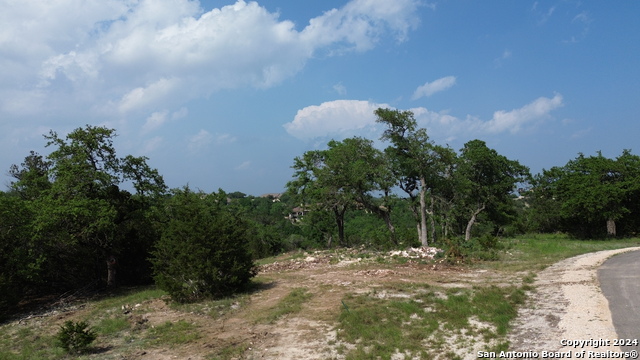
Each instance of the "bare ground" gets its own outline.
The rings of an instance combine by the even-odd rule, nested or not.
[[[520,285],[524,274],[505,274],[497,271],[464,269],[443,264],[421,264],[413,261],[400,265],[379,264],[351,258],[333,262],[329,257],[313,255],[303,259],[285,261],[263,266],[257,280],[262,284],[261,289],[249,295],[239,311],[232,311],[218,318],[173,309],[160,298],[132,305],[128,316],[133,328],[150,329],[169,322],[184,321],[194,325],[198,332],[197,338],[185,344],[166,346],[159,344],[148,346],[127,345],[121,340],[112,340],[98,344],[100,351],[88,357],[94,359],[190,359],[195,360],[216,358],[211,356],[222,349],[229,349],[228,359],[341,359],[345,357],[338,350],[340,346],[348,349],[351,344],[344,344],[336,339],[336,319],[344,305],[340,302],[347,293],[370,293],[373,289],[386,288],[384,284],[411,283],[436,285],[443,287],[470,287],[474,285]],[[595,274],[598,266],[607,258],[616,253],[640,248],[634,248],[593,253],[564,260],[539,273],[534,285],[536,290],[522,309],[510,335],[511,350],[526,351],[568,351],[559,344],[560,339],[616,338],[607,303],[600,291]],[[91,306],[72,306],[66,310],[22,320],[12,326],[31,325],[53,333],[65,320],[84,320],[91,311]],[[295,288],[305,288],[312,295],[299,313],[284,317],[272,323],[261,321],[263,314],[268,312]],[[462,359],[474,359],[485,344],[475,339],[469,347],[454,350]],[[384,297],[403,297],[403,293],[384,290],[376,295]],[[457,346],[451,338],[451,351]]]

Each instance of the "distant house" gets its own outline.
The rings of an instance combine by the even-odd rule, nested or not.
[[[267,193],[259,196],[262,198],[268,198],[272,200],[272,202],[280,202],[280,197],[284,194],[280,193]]]
[[[291,210],[287,218],[293,222],[297,222],[301,220],[303,216],[307,214],[310,211],[307,209],[302,208],[304,207],[296,207]]]

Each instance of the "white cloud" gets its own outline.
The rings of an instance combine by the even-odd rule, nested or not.
[[[142,128],[142,133],[148,133],[158,128],[165,123],[167,119],[168,111],[163,111],[153,113],[147,118],[145,123]]]
[[[428,97],[434,94],[445,90],[455,85],[456,81],[456,76],[448,76],[436,80],[432,82],[428,82],[421,86],[416,89],[412,97],[413,100],[423,97]]]
[[[195,152],[202,149],[207,147],[213,140],[213,136],[207,131],[202,129],[195,135],[190,137],[188,141],[188,147],[190,151]]]
[[[385,104],[376,104],[368,101],[350,100],[338,100],[323,103],[317,106],[308,106],[298,111],[293,121],[284,125],[287,132],[293,136],[302,139],[306,139],[325,136],[340,135],[345,136],[356,130],[362,131],[366,127],[370,127],[375,125],[375,118],[374,111],[380,107],[390,107]]]
[[[515,134],[533,128],[542,121],[550,117],[552,111],[563,106],[563,96],[557,93],[553,98],[541,97],[522,107],[508,111],[501,110],[494,112],[493,116],[490,120],[484,121],[474,116],[468,115],[463,119],[458,118],[450,115],[446,112],[436,112],[430,111],[424,108],[414,109],[414,113],[421,126],[426,127],[429,132],[443,138],[450,138],[464,135],[469,136],[487,135],[488,134],[508,133]]]
[[[0,98],[13,100],[0,102],[0,113],[28,113],[67,109],[83,112],[98,111],[103,115],[118,116],[133,112],[150,113],[180,105],[190,99],[207,96],[217,90],[242,87],[266,88],[276,85],[299,72],[308,60],[318,53],[333,54],[371,49],[381,38],[390,34],[400,41],[406,39],[408,32],[417,25],[418,0],[352,0],[342,7],[328,11],[311,20],[302,30],[297,30],[293,22],[279,19],[279,14],[270,12],[257,3],[240,0],[230,5],[204,12],[196,0],[111,0],[97,1],[65,0],[46,2],[26,0],[3,5],[0,14]],[[19,106],[28,102],[31,107]]]
[[[495,133],[508,131],[511,133],[516,133],[520,131],[522,127],[530,124],[538,120],[546,118],[551,111],[563,106],[562,97],[559,93],[552,98],[541,97],[526,105],[521,108],[512,110],[507,112],[502,110],[495,112],[492,119],[483,125],[483,130],[489,133]]]
[[[188,110],[183,107],[169,116],[169,111],[167,110],[153,112],[146,120],[141,130],[142,134],[146,134],[159,128],[163,125],[170,120],[177,120],[186,117],[188,114]]]
[[[340,95],[346,95],[347,91],[345,86],[344,86],[341,82],[333,86],[334,91],[335,91]]]
[[[494,112],[493,117],[487,121],[471,115],[461,118],[452,115],[447,111],[435,112],[423,107],[411,108],[418,125],[427,129],[428,133],[436,136],[440,139],[452,139],[459,136],[480,136],[490,134],[507,133],[516,134],[533,128],[540,123],[551,116],[551,112],[563,106],[563,96],[557,93],[553,98],[541,97],[519,108],[508,111],[501,110]],[[298,111],[293,121],[283,125],[290,135],[302,139],[310,139],[329,136],[347,137],[357,135],[378,138],[380,129],[376,127],[374,111],[379,108],[389,108],[389,105],[357,100],[337,100],[314,106],[308,106]]]

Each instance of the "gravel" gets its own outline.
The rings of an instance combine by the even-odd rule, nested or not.
[[[581,350],[602,352],[621,350],[616,346],[601,346],[603,340],[612,340],[617,338],[607,300],[601,292],[597,276],[597,269],[608,258],[619,253],[640,249],[639,247],[602,251],[573,257],[554,264],[538,274],[534,286],[536,290],[530,294],[530,301],[521,309],[509,339],[511,351],[528,352],[536,352],[541,359],[543,351],[569,353],[574,359]],[[576,341],[587,340],[586,346],[573,347],[561,344],[562,340]],[[519,358],[536,358],[532,356]]]

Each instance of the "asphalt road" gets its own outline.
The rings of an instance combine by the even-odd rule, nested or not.
[[[620,339],[637,339],[640,343],[640,251],[633,251],[616,255],[605,261],[598,271],[598,278],[603,292],[608,301],[615,329]],[[640,351],[640,346],[636,345],[634,346],[621,346],[621,351],[629,351],[633,350]]]

